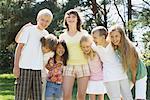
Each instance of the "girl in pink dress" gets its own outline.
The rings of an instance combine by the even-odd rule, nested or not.
[[[96,95],[98,96],[98,100],[104,100],[104,93],[106,93],[105,87],[104,87],[102,79],[103,79],[103,77],[102,64],[100,59],[98,55],[92,50],[91,46],[92,42],[92,38],[88,35],[87,36],[83,36],[80,41],[80,45],[85,55],[88,60],[88,62],[90,69],[90,81],[89,79],[86,93],[89,94],[90,98],[90,100],[96,100]]]

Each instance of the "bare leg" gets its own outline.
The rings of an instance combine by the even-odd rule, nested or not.
[[[103,94],[99,94],[98,96],[98,100],[104,100],[104,95]]]
[[[77,100],[85,100],[86,92],[88,82],[89,78],[87,75],[86,77],[82,77],[77,79],[78,91]]]
[[[72,100],[72,92],[75,79],[74,77],[70,76],[64,76],[63,79],[63,100]]]
[[[90,94],[89,96],[90,100],[96,100],[96,95],[94,94]]]

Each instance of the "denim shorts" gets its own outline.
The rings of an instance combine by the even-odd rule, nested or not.
[[[45,95],[46,97],[53,96],[53,95],[59,98],[60,97],[62,97],[62,84],[52,83],[54,82],[47,81],[46,86],[46,90]]]

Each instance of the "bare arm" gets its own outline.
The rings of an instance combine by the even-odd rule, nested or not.
[[[22,49],[24,45],[23,43],[19,43],[17,46],[15,53],[14,65],[13,72],[14,75],[17,79],[20,75],[19,62],[19,61],[21,54]]]

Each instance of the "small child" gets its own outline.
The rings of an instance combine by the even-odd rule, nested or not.
[[[97,52],[100,57],[102,62],[103,62],[103,78],[104,84],[106,88],[108,96],[109,96],[110,100],[120,100],[121,95],[123,96],[123,100],[133,100],[133,98],[130,89],[128,78],[126,73],[124,69],[123,68],[122,64],[119,59],[115,53],[114,49],[113,48],[111,42],[107,41],[106,42],[107,35],[108,33],[106,28],[102,26],[97,26],[99,27],[94,28],[91,33],[92,33],[93,39],[97,46],[93,47],[92,48]]]
[[[93,50],[91,47],[91,45],[93,41],[92,42],[92,37],[89,36],[91,35],[86,35],[88,36],[83,36],[80,41],[80,45],[85,55],[88,59],[88,61],[90,69],[91,74],[90,76],[90,80],[89,80],[86,93],[89,94],[90,98],[90,100],[96,100],[96,95],[98,96],[98,100],[104,100],[104,93],[106,93],[106,92],[102,79],[103,79],[102,64],[100,59],[98,55]]]
[[[21,32],[23,33],[19,33],[16,38],[16,42],[18,43],[15,54],[15,58],[14,63],[13,73],[15,76],[17,80],[16,87],[15,96],[15,100],[29,100],[27,99],[36,100],[41,100],[42,98],[42,87],[41,80],[41,70],[43,67],[43,55],[41,47],[40,39],[44,36],[49,34],[48,31],[45,30],[49,25],[51,23],[53,16],[50,10],[46,9],[42,9],[38,14],[37,17],[37,25],[33,25],[23,28]]]
[[[48,34],[50,35],[46,35],[46,36],[41,38],[42,50],[44,54],[44,60],[43,58],[44,62],[43,68],[41,72],[42,72],[42,84],[43,82],[42,87],[42,100],[45,100],[45,94],[46,88],[46,84],[47,80],[46,82],[47,77],[48,73],[47,75],[48,72],[45,67],[45,66],[48,62],[48,60],[54,56],[54,51],[56,47],[57,43],[57,37],[56,37],[52,34]]]
[[[62,81],[63,83],[62,76],[62,70],[63,66],[66,66],[68,57],[68,51],[65,41],[59,41],[56,47],[55,53],[53,58],[50,58],[46,66],[46,68],[47,68],[49,72],[48,71],[48,75],[46,87],[46,100],[62,100]]]

